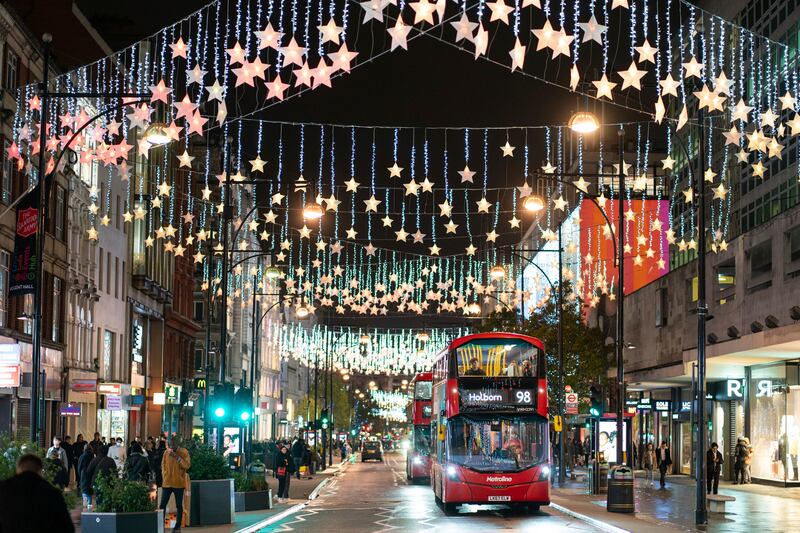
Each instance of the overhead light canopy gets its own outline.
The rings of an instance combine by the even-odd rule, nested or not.
[[[572,131],[582,134],[592,133],[599,129],[599,122],[593,114],[585,111],[580,111],[573,114],[569,121],[568,125]]]
[[[272,266],[273,267],[269,267],[265,270],[265,274],[268,279],[276,279],[281,276],[280,275],[281,271],[278,267]]]
[[[505,268],[499,264],[492,267],[490,271],[490,275],[493,279],[498,280],[503,279],[506,274]]]

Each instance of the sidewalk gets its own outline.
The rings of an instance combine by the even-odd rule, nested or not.
[[[631,532],[654,532],[658,530],[685,531],[738,532],[783,532],[797,529],[797,520],[793,511],[800,496],[800,490],[751,484],[742,486],[724,482],[720,484],[720,494],[734,496],[736,501],[727,503],[727,512],[723,514],[708,513],[708,526],[700,527],[694,525],[695,493],[695,481],[690,477],[677,475],[668,476],[666,489],[659,489],[657,478],[653,488],[637,473],[634,496],[636,513],[632,515],[610,513],[605,510],[606,494],[596,495],[587,494],[586,482],[570,482],[564,489],[553,488],[551,498],[555,503],[575,512]]]
[[[299,480],[295,477],[291,480],[289,492],[290,498],[287,502],[279,504],[273,503],[273,509],[245,512],[237,512],[234,519],[234,523],[217,526],[191,527],[190,531],[194,531],[206,533],[232,533],[254,531],[267,525],[259,525],[280,514],[285,513],[296,507],[296,511],[306,505],[315,489],[347,468],[342,468],[342,464],[336,463],[324,471],[318,472],[311,478],[306,477]],[[268,481],[274,496],[277,491],[278,483],[274,477],[269,477]],[[76,533],[81,533],[80,524],[76,523]]]

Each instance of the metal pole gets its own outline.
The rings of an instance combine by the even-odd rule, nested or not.
[[[565,480],[565,462],[564,458],[565,450],[564,438],[565,432],[565,408],[564,385],[563,321],[563,264],[562,251],[562,222],[558,226],[558,246],[559,250],[558,255],[559,264],[558,289],[558,354],[559,358],[558,401],[558,408],[562,423],[562,428],[559,438],[559,486],[564,488]]]
[[[256,332],[257,318],[260,307],[258,304],[256,295],[253,294],[252,319],[251,331],[252,335],[250,360],[251,358],[250,379],[250,387],[252,398],[258,398],[254,388],[255,384],[256,360],[256,340],[257,336]],[[255,420],[253,416],[248,424],[248,448],[246,456],[252,462],[252,449],[253,429]],[[253,293],[255,293],[257,285],[257,274],[253,274]],[[251,410],[253,405],[251,402]]]
[[[328,448],[329,454],[329,459],[328,464],[333,465],[333,445],[334,441],[333,437],[334,419],[333,413],[334,409],[333,400],[333,371],[334,373],[333,364],[333,351],[329,349],[330,364],[329,381],[330,383],[329,387],[330,391],[329,414],[329,422],[328,438],[329,444]]]
[[[616,461],[618,465],[623,465],[623,450],[624,434],[623,430],[624,376],[624,258],[625,235],[624,202],[625,191],[624,162],[624,129],[620,128],[618,132],[618,160],[619,164],[618,181],[618,207],[617,211],[618,221],[617,251],[618,255],[618,275],[617,336],[616,348],[617,366],[617,389],[616,422],[617,443],[616,452]]]
[[[211,371],[211,360],[210,356],[211,332],[212,293],[214,289],[212,284],[213,262],[213,247],[212,243],[213,237],[209,236],[207,240],[207,252],[209,260],[208,271],[208,284],[206,294],[206,309],[205,364],[205,375],[206,383],[204,393],[204,411],[203,440],[204,444],[208,445],[210,440],[210,419],[211,415],[209,394]],[[213,234],[213,221],[212,223],[212,236]]]
[[[696,376],[697,366],[696,362],[692,362],[691,387],[691,403],[692,407],[689,412],[690,417],[691,439],[691,449],[695,454],[696,450],[696,430],[694,412],[694,407],[696,400]]]
[[[226,381],[227,337],[227,299],[228,277],[229,229],[232,213],[230,197],[231,145],[231,139],[229,138],[226,145],[225,162],[225,171],[223,187],[224,195],[224,202],[222,218],[223,243],[222,258],[221,291],[221,306],[220,351],[219,382],[224,385]],[[223,423],[220,419],[217,437],[217,449],[221,453],[223,445]]]
[[[705,447],[706,443],[705,388],[706,358],[705,350],[706,332],[706,319],[707,315],[705,278],[706,262],[705,200],[704,160],[705,156],[705,117],[703,111],[699,109],[698,114],[700,127],[698,156],[699,172],[695,178],[697,210],[698,214],[697,224],[698,230],[698,260],[697,264],[698,272],[697,329],[698,333],[697,342],[697,363],[698,367],[696,388],[697,392],[697,441],[695,463],[696,461],[696,524],[707,524],[705,482]]]
[[[41,85],[40,129],[39,138],[40,148],[38,166],[38,207],[36,233],[35,277],[36,281],[34,292],[33,308],[34,328],[32,333],[31,404],[31,412],[30,437],[33,442],[41,445],[40,410],[41,395],[40,390],[41,353],[43,323],[44,242],[46,235],[44,227],[46,203],[46,180],[45,171],[47,126],[49,101],[49,71],[51,34],[45,33],[43,37],[43,80]]]

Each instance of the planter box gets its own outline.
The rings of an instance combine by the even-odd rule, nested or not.
[[[81,517],[81,533],[164,533],[164,515],[162,510],[134,513],[110,513],[82,512]]]
[[[272,493],[271,489],[264,491],[242,492],[234,492],[235,504],[235,512],[241,512],[258,510],[271,509],[272,507]]]
[[[234,479],[191,481],[191,492],[189,522],[192,526],[219,525],[233,523],[235,514],[234,487]]]

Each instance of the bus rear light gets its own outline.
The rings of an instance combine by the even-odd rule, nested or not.
[[[416,465],[420,465],[422,464],[422,460],[419,456],[415,456],[413,459],[413,463]]]

